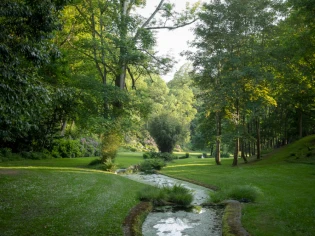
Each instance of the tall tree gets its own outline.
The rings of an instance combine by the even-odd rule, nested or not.
[[[204,4],[204,11],[199,14],[201,20],[195,29],[196,39],[192,44],[199,50],[195,53],[188,53],[188,56],[193,60],[196,74],[195,80],[200,87],[204,92],[204,99],[209,105],[209,111],[216,113],[217,139],[217,151],[220,148],[221,124],[222,115],[225,114],[225,118],[229,119],[234,128],[231,130],[234,134],[235,146],[233,166],[237,165],[241,134],[245,133],[239,129],[246,127],[241,122],[245,120],[240,118],[246,116],[253,104],[267,104],[274,105],[275,101],[268,92],[268,85],[267,80],[271,75],[268,71],[268,65],[265,61],[265,38],[268,32],[271,32],[273,23],[275,22],[277,12],[273,10],[273,1],[232,0],[227,1],[214,1],[210,4]],[[217,153],[217,164],[221,162]],[[257,139],[259,142],[259,132],[257,132]],[[262,109],[260,106],[253,109]],[[261,143],[257,142],[257,148]]]
[[[38,68],[49,62],[52,57],[57,57],[59,53],[56,47],[50,41],[54,31],[60,29],[60,26],[58,18],[60,13],[67,1],[57,0],[59,1],[31,1],[5,0],[0,2],[0,109],[0,146],[8,146],[16,149],[18,140],[22,142],[27,141],[32,142],[28,136],[31,130],[36,130],[40,129],[39,118],[45,114],[45,109],[50,101],[49,92],[41,82],[38,73]]]

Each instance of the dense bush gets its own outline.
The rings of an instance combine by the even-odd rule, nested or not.
[[[95,139],[91,137],[85,137],[80,139],[81,148],[82,156],[85,157],[89,157],[100,156],[100,143]]]
[[[185,153],[185,154],[186,155],[177,157],[177,159],[184,159],[189,158],[190,154],[189,153]]]
[[[82,156],[81,149],[80,141],[76,140],[66,139],[59,139],[54,142],[52,153],[52,156],[56,158],[69,158],[78,157]]]
[[[147,152],[143,154],[143,158],[146,159],[161,159],[167,162],[169,161],[173,161],[171,160],[176,159],[176,156],[172,154],[167,152],[163,153],[157,152]]]
[[[161,152],[166,152],[171,153],[173,150],[183,131],[182,123],[176,118],[170,115],[165,113],[157,116],[152,119],[149,124],[149,130],[150,134],[154,139],[158,147]]]
[[[98,165],[102,163],[101,159],[96,159],[92,160],[89,164],[89,166],[93,166]]]
[[[104,162],[102,162],[103,164],[102,168],[104,171],[108,171],[113,172],[115,170],[116,166],[114,162],[115,161],[109,158]]]
[[[150,173],[154,173],[156,170],[160,170],[167,165],[165,163],[163,160],[159,159],[148,159],[146,160],[140,164],[139,169],[141,171],[148,174]]]

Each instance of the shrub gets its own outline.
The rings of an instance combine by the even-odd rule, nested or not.
[[[121,138],[119,134],[114,132],[110,132],[107,134],[102,136],[101,141],[102,139],[101,148],[101,158],[103,162],[106,162],[107,159],[109,159],[113,160],[116,156],[117,152],[121,142]]]
[[[170,153],[164,152],[166,153],[152,152],[147,152],[143,154],[143,158],[146,159],[161,159],[165,161],[171,161],[176,158],[176,156]]]
[[[193,195],[192,195],[191,191],[179,185],[175,185],[172,187],[165,187],[158,189],[157,189],[150,187],[145,187],[142,191],[138,192],[138,198],[143,201],[150,201],[155,205],[166,205],[170,203],[173,204],[186,207],[190,205],[193,199]]]
[[[157,170],[161,170],[166,165],[164,161],[159,159],[150,159],[146,160],[140,164],[139,170],[146,173],[154,173],[156,169]]]
[[[31,159],[36,160],[40,160],[45,158],[43,153],[37,152],[31,152]]]
[[[81,139],[80,137],[81,151],[83,156],[86,157],[88,157],[99,156],[100,154],[99,148],[100,150],[100,144],[95,138],[91,137],[82,137]]]
[[[261,193],[261,192],[258,188],[251,185],[245,185],[241,186],[236,186],[231,189],[228,193],[228,196],[233,199],[235,200],[249,202],[255,202],[258,197]]]
[[[165,113],[157,116],[152,119],[149,124],[149,129],[150,134],[153,138],[158,147],[161,152],[167,152],[171,153],[173,150],[177,141],[178,141],[183,131],[183,127],[181,122],[177,119],[169,114]]]
[[[79,141],[78,140],[64,139],[58,139],[60,140],[56,140],[53,145],[52,155],[56,158],[62,157],[63,158],[67,158],[78,157],[82,155],[81,152],[80,148],[81,146]]]
[[[107,159],[104,163],[103,161],[104,166],[103,164],[102,168],[104,171],[108,171],[113,172],[115,170],[116,166],[113,160],[109,158],[110,159]]]
[[[161,191],[161,189],[157,189],[150,186],[143,188],[142,190],[138,192],[138,196],[139,200],[144,201],[150,201],[155,205],[160,205],[165,204],[166,198],[167,200],[167,195],[165,191]]]
[[[172,187],[168,187],[164,188],[166,191],[168,195],[168,201],[173,203],[177,205],[184,206],[189,206],[193,200],[193,196],[190,190],[180,185],[175,185]]]
[[[230,156],[230,154],[228,153],[221,153],[221,157],[224,158],[229,158]]]
[[[95,159],[93,160],[87,165],[91,166],[98,165],[102,163],[101,159]]]
[[[9,148],[1,148],[0,151],[0,156],[8,158],[10,158],[12,154],[12,150]]]
[[[144,153],[143,154],[143,158],[146,159],[150,159],[151,157],[150,153],[146,153],[148,152]]]

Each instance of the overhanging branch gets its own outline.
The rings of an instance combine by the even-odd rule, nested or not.
[[[179,28],[184,27],[193,23],[197,21],[197,19],[192,20],[194,21],[189,22],[174,26],[160,26],[146,27],[145,29],[149,30],[160,29],[166,29],[171,30]]]

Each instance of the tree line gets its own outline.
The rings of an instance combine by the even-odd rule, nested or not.
[[[119,146],[140,150],[154,150],[173,151],[175,146],[190,149],[208,149],[216,158],[219,165],[222,152],[234,152],[233,166],[237,164],[239,154],[246,162],[247,157],[254,155],[261,158],[261,150],[280,146],[314,132],[314,1],[229,0],[225,1],[214,0],[201,4],[188,5],[184,11],[176,12],[172,3],[162,0],[157,2],[157,6],[150,16],[145,18],[137,13],[137,9],[146,5],[144,0],[61,0],[29,1],[5,0],[0,3],[0,71],[0,148],[8,148],[15,152],[45,151],[66,157],[77,144],[87,155],[101,155],[105,159],[114,157]],[[155,49],[157,43],[155,35],[156,30],[172,30],[194,23],[195,40],[189,45],[194,49],[184,53],[192,63],[183,66],[175,75],[173,80],[166,84],[159,75],[168,72],[174,63],[170,55],[159,55]],[[160,135],[167,145],[162,148],[159,143]]]
[[[234,147],[234,158],[233,165],[237,165],[239,153],[246,163],[248,156],[255,155],[260,159],[262,148],[267,149],[281,146],[304,136],[314,133],[314,108],[315,103],[314,82],[314,1],[267,1],[235,0],[219,1],[214,0],[203,5],[203,9],[199,16],[200,20],[195,29],[195,40],[190,44],[197,50],[185,52],[192,61],[194,67],[193,78],[200,90],[199,96],[203,102],[202,112],[199,121],[200,132],[209,145],[215,145],[216,150],[220,150],[222,142]],[[216,151],[216,162],[220,165],[220,151]]]

